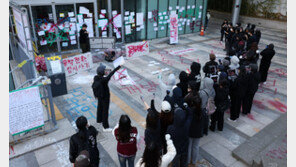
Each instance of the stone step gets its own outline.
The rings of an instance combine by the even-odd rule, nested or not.
[[[237,134],[232,132],[231,130],[226,127],[224,127],[223,131],[214,131],[216,132],[209,131],[208,135],[201,138],[199,146],[200,146],[200,155],[207,160],[214,166],[225,167],[246,167],[247,165],[239,161],[233,157],[232,158],[231,152],[236,148],[242,143],[245,141],[245,138]]]
[[[267,166],[271,163],[277,163],[276,167],[277,166],[286,166],[286,155],[287,147],[286,143],[287,127],[287,116],[288,115],[284,114],[261,131],[255,135],[251,138],[247,140],[237,148],[233,150],[232,155],[250,166],[252,165],[257,166]]]

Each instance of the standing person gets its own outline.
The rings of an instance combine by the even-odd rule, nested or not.
[[[69,155],[69,159],[71,163],[75,163],[73,162],[78,161],[80,160],[76,158],[84,152],[81,151],[86,151],[89,153],[90,157],[90,163],[91,167],[98,167],[99,165],[100,158],[99,157],[99,151],[97,147],[97,142],[96,137],[98,134],[98,132],[95,127],[89,125],[87,119],[83,116],[79,116],[75,122],[78,129],[77,133],[71,136],[70,140]]]
[[[199,92],[200,99],[201,97],[202,104],[201,109],[202,107],[203,124],[203,134],[208,135],[209,119],[208,112],[206,108],[209,97],[215,98],[215,91],[213,87],[214,83],[215,82],[211,79],[206,77],[206,78],[203,79],[203,90],[202,88]]]
[[[257,42],[258,46],[261,38],[261,31],[258,29],[257,28],[255,32],[256,40],[255,42]]]
[[[200,63],[194,62],[193,61],[190,67],[191,71],[191,72],[188,77],[188,79],[189,83],[191,81],[195,81],[197,84],[198,90],[200,89],[201,77],[200,71],[201,67]]]
[[[174,74],[172,72],[168,77],[167,84],[165,84],[162,80],[162,74],[159,74],[158,79],[159,84],[161,91],[161,98],[163,98],[167,95],[171,97],[173,93],[172,91],[174,86],[176,85],[176,79]]]
[[[87,25],[85,23],[84,25],[83,23],[82,28],[79,33],[79,40],[82,51],[82,53],[85,53],[90,51],[89,40],[89,32],[85,29],[87,29]]]
[[[107,74],[106,66],[103,65],[103,64],[99,64],[101,65],[97,68],[97,74],[94,78],[94,81],[92,85],[94,95],[97,100],[98,98],[97,115],[97,123],[103,123],[103,131],[106,132],[111,132],[112,130],[110,127],[109,129],[108,114],[110,99],[110,93],[108,84],[111,78],[117,70],[121,68],[121,66],[119,66],[107,75],[109,76],[105,76],[103,75]]]
[[[225,33],[227,30],[228,21],[225,19],[221,26],[221,29],[220,34],[221,32],[220,44],[222,44],[223,38],[225,35]],[[226,36],[225,39],[226,41]]]
[[[242,107],[242,114],[246,115],[249,114],[250,114],[252,106],[253,100],[254,97],[257,90],[258,90],[258,86],[261,80],[260,79],[260,73],[258,72],[258,68],[257,64],[250,64],[251,71],[248,75],[248,81],[246,94],[243,98]]]
[[[203,135],[203,125],[201,105],[201,99],[199,96],[198,91],[199,89],[197,83],[193,81],[190,81],[189,84],[188,90],[188,94],[184,99],[193,113],[193,117],[191,123],[189,131],[189,139],[188,154],[187,163],[190,164],[192,159],[192,164],[194,165],[200,160],[199,149],[199,141],[200,139]]]
[[[264,82],[264,85],[267,79],[268,72],[271,62],[272,59],[275,54],[274,47],[274,45],[273,44],[269,44],[260,54],[262,57],[260,64],[259,71],[261,74],[261,82]]]
[[[205,64],[203,68],[203,72],[205,73],[205,77],[210,77],[211,74],[217,74],[217,69],[218,63],[214,60],[216,60],[216,58],[215,54],[212,53],[209,55],[210,61],[209,61]]]
[[[216,123],[218,124],[217,126],[219,131],[223,131],[224,117],[224,113],[230,106],[230,101],[228,98],[229,93],[228,82],[226,79],[222,79],[220,80],[219,81],[219,85],[214,85],[215,93],[216,93],[215,100],[215,104],[217,108],[215,112],[211,115],[211,124],[209,129],[212,131],[215,131],[216,127]]]
[[[187,167],[187,156],[188,152],[189,138],[188,133],[189,135],[189,130],[192,119],[192,112],[190,108],[186,107],[184,111],[182,108],[178,107],[174,109],[174,120],[173,124],[168,127],[167,132],[167,133],[171,135],[173,142],[174,146],[176,147],[177,153],[177,154],[172,162],[172,167]]]
[[[138,134],[137,129],[136,127],[131,126],[131,122],[130,118],[126,115],[121,115],[119,122],[119,126],[114,130],[114,136],[116,137],[117,143],[117,151],[120,164],[121,167],[126,167],[126,164],[127,162],[129,167],[134,167],[134,162],[137,150],[137,138]]]
[[[161,156],[158,151],[157,144],[156,144],[153,142],[145,146],[145,149],[143,155],[138,161],[136,164],[136,167],[167,167],[174,158],[176,154],[176,150],[172,141],[169,134],[168,133],[165,137],[166,141],[167,149],[168,150],[166,154],[164,154],[161,158]]]
[[[169,102],[165,101],[163,101],[161,105],[160,121],[161,127],[161,133],[160,135],[162,140],[163,150],[163,154],[166,154],[167,150],[166,139],[165,141],[165,136],[168,126],[172,125],[173,123],[173,112],[171,110],[171,106]]]
[[[80,154],[76,159],[74,165],[74,167],[91,167],[90,162],[89,156],[90,158],[90,156],[88,151],[84,150],[80,152]]]
[[[206,20],[205,31],[207,29],[209,20],[211,16],[209,11],[207,11],[206,16]]]
[[[185,71],[181,71],[179,75],[179,80],[181,81],[177,84],[177,88],[178,86],[182,91],[182,96],[183,98],[187,95],[188,91],[188,75]]]

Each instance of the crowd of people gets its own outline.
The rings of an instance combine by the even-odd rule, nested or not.
[[[275,53],[273,44],[269,44],[262,52],[258,51],[258,45],[261,35],[260,30],[256,29],[256,26],[248,24],[246,28],[242,28],[240,22],[234,26],[225,20],[221,26],[221,42],[223,42],[223,37],[225,34],[225,43],[226,57],[217,61],[215,54],[211,53],[209,56],[209,61],[202,67],[200,63],[194,62],[190,65],[191,73],[181,71],[179,75],[179,83],[176,83],[176,79],[174,74],[170,74],[166,83],[162,82],[161,77],[159,77],[160,85],[165,95],[161,104],[161,111],[157,111],[154,104],[154,97],[151,101],[150,106],[141,98],[147,111],[145,134],[144,132],[145,148],[144,153],[135,165],[137,167],[167,167],[170,163],[172,167],[180,167],[195,166],[201,163],[202,158],[199,153],[199,142],[201,138],[208,135],[208,129],[214,132],[216,129],[223,132],[224,118],[224,113],[230,109],[230,114],[229,121],[234,122],[242,115],[246,115],[251,113],[253,99],[260,83],[266,82],[267,75],[271,60]],[[96,136],[98,132],[93,126],[89,126],[85,117],[81,116],[76,120],[76,124],[79,131],[70,138],[70,162],[75,163],[75,167],[88,166],[97,167],[99,164],[99,152],[96,146]],[[134,167],[137,150],[137,141],[139,137],[137,128],[131,125],[131,121],[128,115],[121,115],[118,125],[112,130],[112,134],[117,142],[117,150],[119,162],[121,167],[129,166]],[[118,67],[106,76],[106,66],[100,65],[97,70],[93,85],[94,95],[98,100],[98,123],[103,123],[104,131],[111,131],[108,123],[108,110],[110,98],[108,83],[111,77],[121,66]],[[260,54],[262,57],[259,68],[257,63]],[[201,69],[205,73],[202,77]]]

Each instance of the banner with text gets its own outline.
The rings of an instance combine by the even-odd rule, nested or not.
[[[178,43],[178,15],[176,14],[171,14],[170,17],[170,44],[173,44]]]
[[[149,53],[149,42],[147,41],[142,41],[144,42],[140,42],[128,44],[124,47],[126,47],[126,56],[129,58],[137,56],[146,55],[150,54]]]
[[[71,57],[66,58],[62,60],[64,67],[66,76],[69,76],[78,73],[78,72],[86,70],[92,68],[93,66],[92,54],[90,53],[86,53],[84,54],[78,55]]]

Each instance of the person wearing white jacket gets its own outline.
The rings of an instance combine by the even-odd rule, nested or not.
[[[167,147],[167,153],[161,157],[160,156],[158,153],[159,157],[156,157],[158,159],[158,163],[156,163],[160,165],[154,167],[167,167],[171,162],[174,158],[176,154],[176,150],[171,139],[171,136],[168,134],[166,134],[165,139],[166,137]],[[147,157],[144,157],[146,152],[146,154],[146,155],[149,155],[149,153],[147,154],[147,152],[152,151],[149,148],[147,149],[148,146],[146,144],[145,152],[144,150],[143,157],[139,159],[135,166],[136,167],[146,167],[145,164],[146,163],[142,160],[146,158],[146,161],[152,162],[156,162],[155,161],[154,159],[147,159]],[[152,156],[154,157],[156,156]]]

